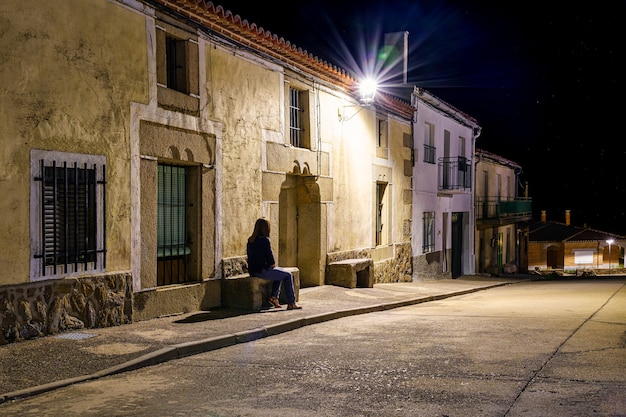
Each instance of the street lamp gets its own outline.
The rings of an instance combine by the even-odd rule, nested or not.
[[[374,99],[376,93],[377,87],[377,81],[371,78],[368,78],[363,80],[359,83],[360,97],[361,102],[367,105],[371,103]]]
[[[368,107],[373,103],[377,90],[378,85],[376,80],[371,78],[365,78],[359,82],[358,86],[359,96],[359,100],[362,105],[349,105],[343,106],[338,109],[338,118],[340,122],[345,122],[349,120],[357,114],[362,110],[363,110],[364,106]],[[349,107],[359,107],[352,115],[348,116],[345,115],[345,109]]]
[[[611,273],[611,246],[614,241],[613,239],[609,239],[605,242],[607,242],[609,246],[608,245],[609,251],[608,249],[609,265],[609,276]]]

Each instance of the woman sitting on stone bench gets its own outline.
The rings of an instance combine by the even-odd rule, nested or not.
[[[293,276],[290,272],[275,265],[275,258],[271,246],[270,237],[270,225],[268,220],[264,218],[258,218],[255,224],[253,233],[248,239],[247,246],[248,268],[250,276],[255,276],[273,281],[271,294],[268,300],[275,308],[281,308],[279,301],[281,286],[283,282],[288,304],[287,309],[290,310],[303,308],[296,304]]]

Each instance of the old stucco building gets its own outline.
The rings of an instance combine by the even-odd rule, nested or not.
[[[359,79],[210,2],[186,0],[59,0],[44,2],[28,0],[0,4],[0,98],[2,127],[0,229],[5,238],[0,243],[0,344],[81,327],[108,326],[222,305],[222,280],[245,271],[245,243],[257,218],[265,215],[272,223],[272,240],[280,265],[298,268],[301,287],[323,285],[328,281],[328,263],[348,259],[369,259],[376,282],[412,280],[411,252],[413,107],[406,102],[380,92],[371,103],[362,104],[358,93]],[[472,134],[467,131],[467,155],[471,155]]]
[[[482,149],[477,149],[475,154],[476,172],[475,200],[476,220],[475,246],[476,250],[476,272],[481,273],[487,273],[496,275],[504,273],[528,272],[529,223],[532,219],[532,200],[528,195],[528,190],[527,186],[522,187],[520,179],[522,168],[519,164],[511,160]]]

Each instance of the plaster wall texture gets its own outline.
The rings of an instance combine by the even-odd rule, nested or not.
[[[393,168],[391,174],[392,182],[392,220],[391,218],[392,225],[390,242],[400,242],[409,243],[411,238],[410,227],[407,230],[407,224],[410,224],[412,212],[412,204],[411,193],[413,181],[413,175],[411,161],[412,136],[413,132],[409,123],[391,117],[390,124],[390,141],[388,151],[388,158],[385,162],[385,166],[389,164]]]
[[[375,152],[372,132],[367,128],[375,123],[375,114],[368,109],[364,109],[348,120],[342,122],[337,140],[333,142],[333,150],[332,154],[334,183],[333,220],[334,230],[329,243],[331,252],[372,246],[371,228],[373,220],[372,213],[373,202],[372,162]]]
[[[0,240],[0,264],[3,270],[2,282],[6,284],[26,283],[29,279],[30,237],[29,205],[30,197],[30,149],[39,149],[105,155],[108,179],[107,188],[107,269],[112,270],[128,270],[130,264],[129,241],[130,220],[129,191],[129,103],[147,101],[146,64],[146,31],[143,17],[127,11],[112,3],[76,0],[42,2],[26,0],[0,3],[0,104],[0,108],[12,110],[0,112],[1,138],[0,193],[4,196],[0,203],[0,227],[4,235],[13,238]]]
[[[516,177],[513,169],[504,165],[486,160],[481,161],[479,160],[476,165],[476,182],[475,193],[478,198],[493,197],[499,196],[502,200],[512,199],[516,197],[515,189],[516,185]],[[496,179],[499,174],[500,178],[499,185]],[[487,178],[485,182],[485,174]]]
[[[245,254],[245,244],[257,218],[263,216],[262,205],[264,189],[263,185],[262,140],[266,130],[277,132],[281,129],[280,112],[282,76],[279,70],[233,54],[229,51],[207,45],[207,89],[212,111],[208,115],[223,122],[221,169],[223,173],[222,193],[225,198],[221,202],[224,215],[222,223],[223,258]],[[272,235],[277,231],[277,224],[272,224]]]

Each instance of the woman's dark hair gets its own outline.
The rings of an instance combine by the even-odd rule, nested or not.
[[[251,236],[249,237],[248,242],[253,243],[257,237],[270,237],[270,225],[268,220],[264,218],[259,218],[255,223],[254,230]]]

